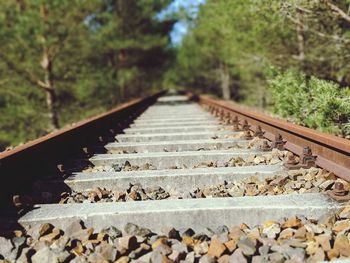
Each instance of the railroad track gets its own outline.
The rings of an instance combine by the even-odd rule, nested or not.
[[[100,260],[123,262],[135,261],[140,262],[249,262],[314,262],[350,257],[350,215],[349,196],[350,146],[348,141],[290,124],[203,96],[181,95],[166,95],[160,93],[147,99],[134,101],[105,114],[1,155],[1,174],[11,177],[2,187],[2,200],[12,199],[17,208],[13,209],[6,201],[3,205],[3,221],[13,228],[12,222],[23,229],[4,233],[6,238],[0,238],[0,255],[11,260],[42,262],[50,259],[54,262],[94,262]]]

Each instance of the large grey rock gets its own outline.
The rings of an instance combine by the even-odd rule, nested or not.
[[[68,259],[69,254],[67,251],[56,253],[53,251],[48,247],[44,247],[39,250],[31,257],[31,261],[34,263],[40,263],[44,262],[53,263],[64,262],[67,257]]]

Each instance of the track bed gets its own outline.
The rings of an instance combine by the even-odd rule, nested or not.
[[[103,153],[93,154],[88,160],[88,165],[76,166],[67,173],[64,179],[59,178],[37,181],[34,185],[31,197],[35,206],[23,210],[18,222],[24,228],[0,239],[0,253],[4,258],[26,262],[43,262],[49,259],[55,262],[134,262],[317,262],[350,257],[350,207],[348,202],[337,202],[328,195],[339,184],[349,191],[350,183],[319,167],[288,168],[291,159],[298,161],[299,157],[244,127],[244,123],[234,124],[224,117],[189,100],[187,96],[173,95],[161,97],[115,136],[113,140],[103,145]]]

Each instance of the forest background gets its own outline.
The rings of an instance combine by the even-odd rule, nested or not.
[[[171,12],[167,11],[175,0],[10,0],[0,2],[0,150],[35,138],[74,122],[108,109],[124,101],[166,88],[183,89],[212,94],[260,108],[299,124],[344,137],[350,138],[350,25],[350,0],[220,0],[192,1],[200,4],[198,8],[179,7]],[[184,38],[176,44],[170,37],[179,23],[186,26]]]

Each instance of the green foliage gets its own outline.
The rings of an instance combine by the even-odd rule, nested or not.
[[[281,72],[274,70],[269,75],[269,90],[272,97],[273,111],[282,117],[289,118],[293,121],[311,128],[318,129],[325,132],[334,133],[346,137],[350,135],[350,88],[340,88],[339,85],[331,81],[321,80],[315,77],[308,78],[303,74],[298,73],[294,70],[289,70],[285,72]]]
[[[308,102],[308,88],[306,84],[305,75],[301,74],[294,70],[289,70],[285,72],[279,72],[274,70],[273,74],[270,74],[269,86],[269,90],[273,101],[273,106],[274,112],[283,117],[286,118],[290,117],[300,124],[304,121],[305,117],[305,112]]]
[[[286,0],[237,0],[233,1],[221,0],[208,0],[201,6],[197,20],[191,23],[190,30],[178,48],[176,64],[167,75],[167,85],[183,87],[202,92],[214,93],[219,96],[223,93],[223,79],[220,74],[221,65],[227,65],[230,83],[229,87],[233,99],[261,108],[267,107],[271,104],[275,112],[285,118],[292,118],[295,122],[324,131],[340,134],[348,134],[349,124],[349,92],[346,86],[350,86],[350,43],[349,18],[345,19],[323,1]],[[331,1],[347,14],[348,0]],[[281,72],[271,71],[271,65],[281,70]],[[270,71],[269,79],[265,76],[266,71]]]
[[[168,5],[171,0],[48,0],[20,1],[0,1],[0,36],[2,40],[0,48],[0,150],[9,145],[14,145],[40,136],[55,128],[54,115],[57,115],[57,126],[63,126],[105,110],[132,97],[141,96],[160,88],[161,77],[173,56],[172,52],[169,48],[169,33],[175,20],[158,21],[155,15]]]

